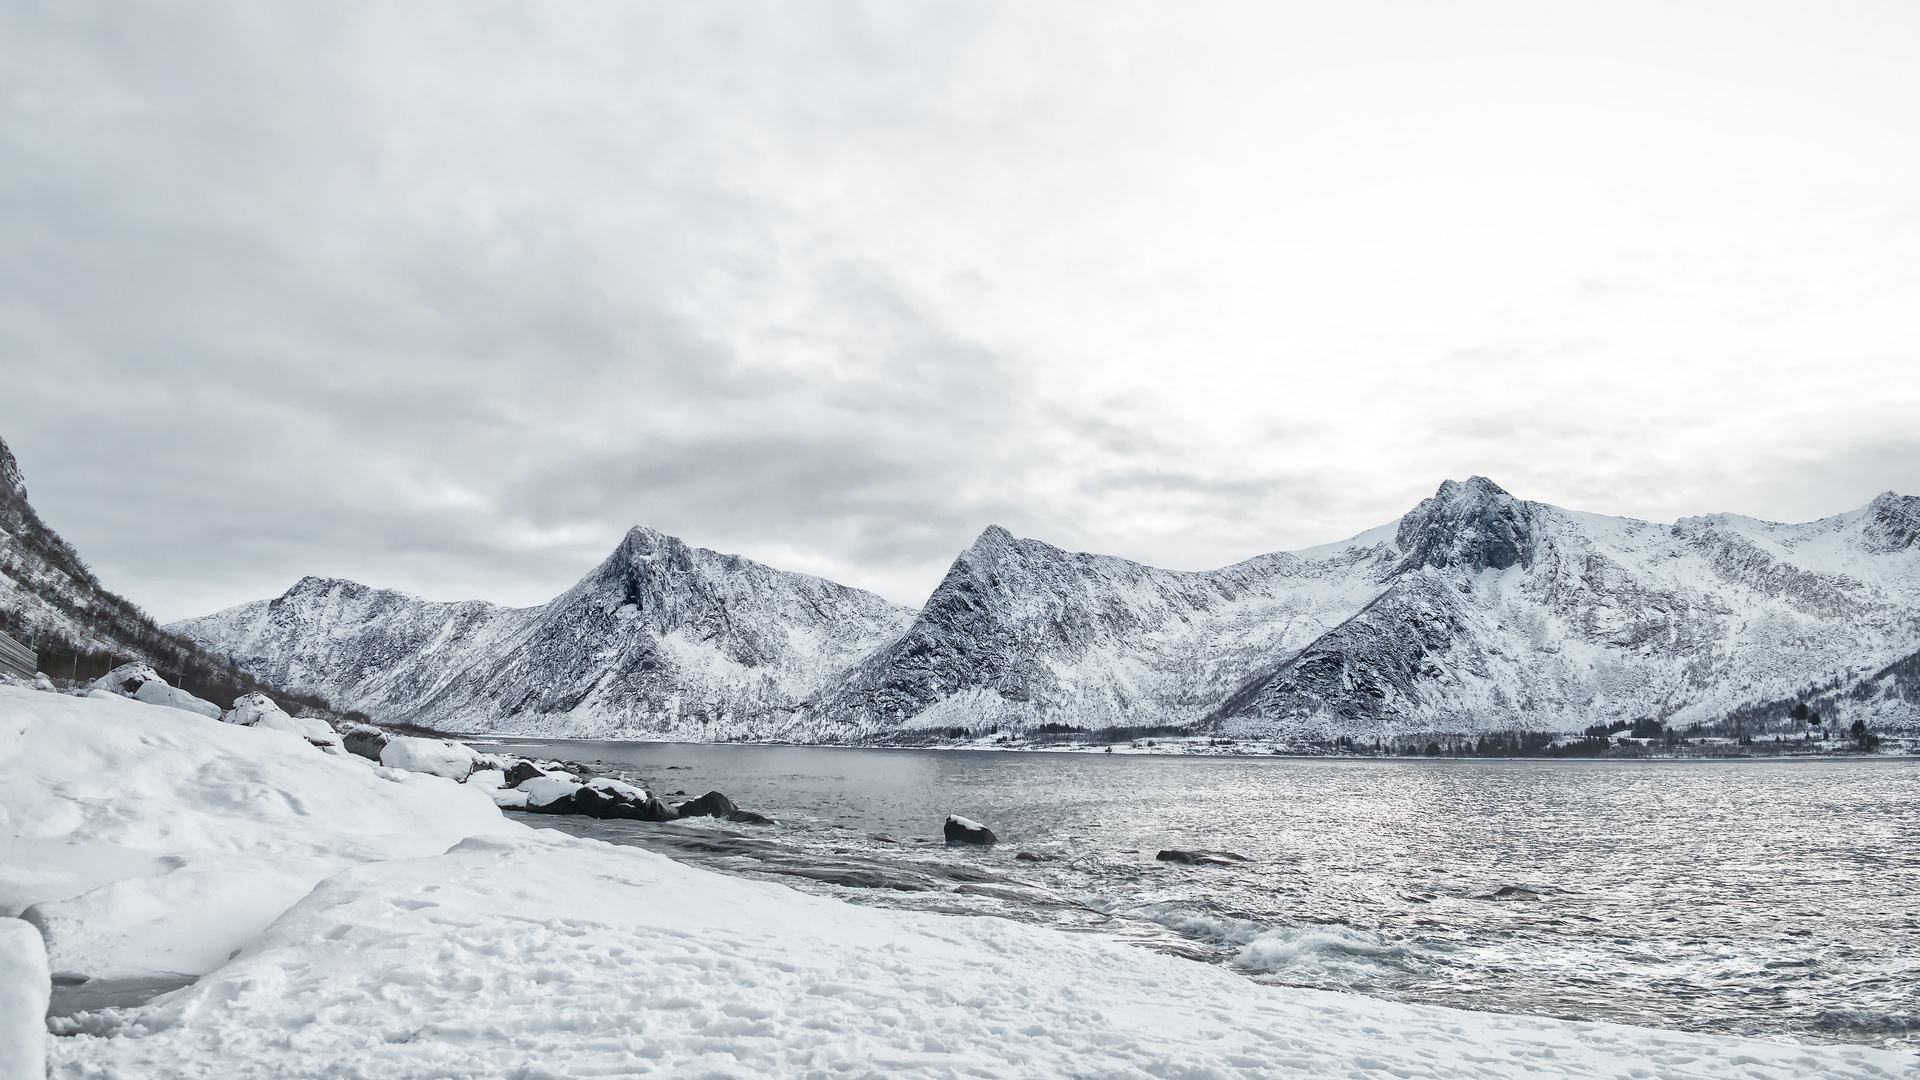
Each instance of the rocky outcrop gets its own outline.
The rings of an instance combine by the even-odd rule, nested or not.
[[[943,830],[946,843],[950,846],[991,846],[998,843],[998,837],[990,828],[978,822],[956,815],[951,815],[945,820]]]

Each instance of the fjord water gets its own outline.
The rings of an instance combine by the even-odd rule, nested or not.
[[[531,817],[527,820],[864,903],[1012,917],[1106,934],[1232,966],[1255,979],[1450,1006],[1807,1041],[1912,1045],[1920,1034],[1920,763],[1909,759],[1734,761],[1361,760],[893,750],[719,745],[513,741],[501,751],[604,763],[662,792],[719,790],[782,823],[763,829],[710,822],[663,825]],[[986,851],[943,847],[939,828],[949,812],[989,823],[1003,843]],[[1247,862],[1189,866],[1155,859],[1161,848],[1227,850]]]

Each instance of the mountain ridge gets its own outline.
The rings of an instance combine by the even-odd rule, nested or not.
[[[418,723],[510,734],[857,742],[1010,729],[1170,726],[1249,738],[1394,738],[1421,731],[1580,730],[1595,722],[1646,717],[1709,726],[1818,692],[1835,708],[1890,728],[1920,728],[1920,695],[1903,665],[1920,652],[1920,498],[1886,492],[1859,509],[1796,525],[1719,513],[1659,524],[1521,501],[1484,476],[1446,482],[1397,521],[1318,548],[1264,554],[1212,571],[1170,571],[1111,556],[1069,551],[989,525],[958,557],[918,612],[825,580],[702,549],[639,525],[582,581],[547,604],[524,609],[436,604],[386,591],[382,613],[325,602],[300,590],[172,626],[239,663]]]

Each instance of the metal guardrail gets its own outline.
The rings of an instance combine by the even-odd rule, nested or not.
[[[21,678],[31,679],[37,671],[38,663],[35,652],[4,633],[0,633],[0,671]]]

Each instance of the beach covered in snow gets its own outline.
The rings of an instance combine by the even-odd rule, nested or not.
[[[1857,1047],[1799,1046],[1609,1025],[1449,1010],[1254,983],[1227,970],[1084,935],[1003,921],[861,907],[677,864],[657,854],[526,828],[486,788],[424,771],[386,767],[284,725],[262,708],[252,724],[219,721],[201,710],[100,692],[86,698],[0,685],[0,916],[7,916],[0,1009],[32,1007],[36,980],[56,982],[53,1032],[40,1037],[11,1014],[0,1027],[9,1065],[43,1053],[52,1077],[234,1077],[919,1076],[1884,1077],[1920,1074],[1912,1054]],[[112,1006],[116,986],[132,1001],[168,983],[179,987],[137,1005]]]

